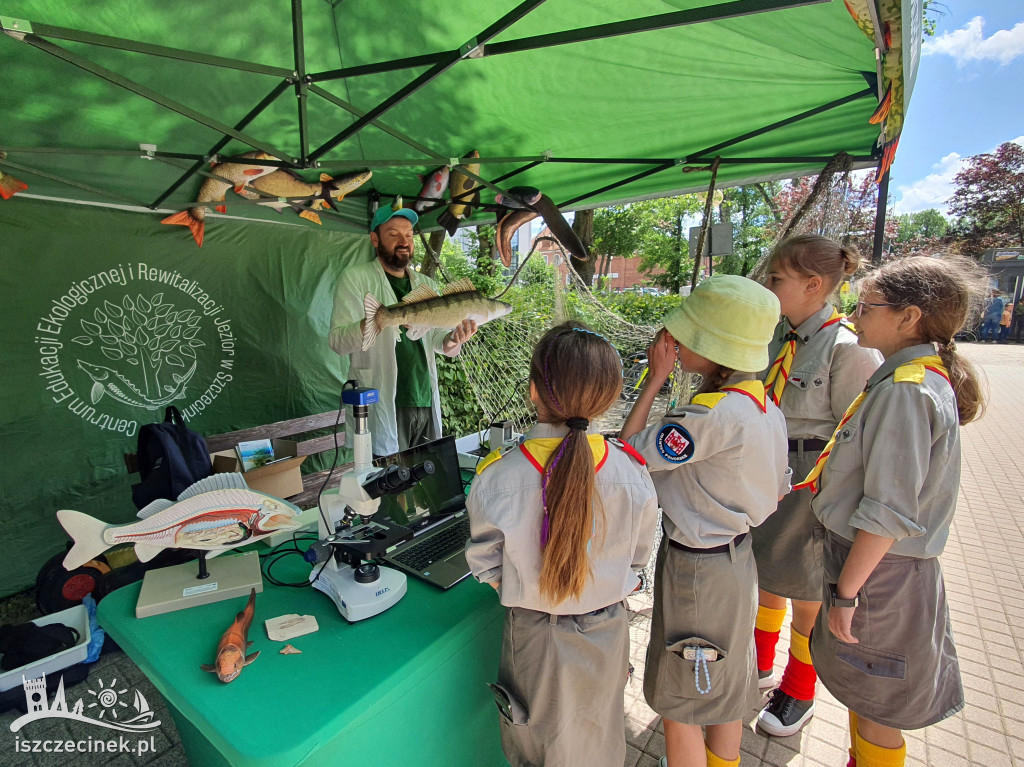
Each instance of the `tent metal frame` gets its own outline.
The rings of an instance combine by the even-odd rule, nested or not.
[[[288,69],[0,16],[0,31],[222,134],[221,138],[204,156],[151,150],[142,157],[193,160],[193,164],[148,206],[153,210],[161,204],[234,139],[279,159],[253,162],[293,169],[319,168],[324,164],[339,167],[425,167],[435,162],[467,170],[457,157],[445,156],[381,121],[380,117],[463,60],[540,49],[819,4],[830,0],[732,0],[697,8],[497,42],[490,41],[543,4],[544,0],[525,0],[457,49],[314,73],[306,72],[302,0],[292,0],[293,69]],[[281,78],[271,91],[232,127],[129,79],[50,41],[63,40]],[[483,185],[507,195],[508,191],[496,185],[543,163],[565,163],[651,166],[559,204],[563,208],[674,167],[711,163],[751,165],[825,163],[828,157],[722,157],[720,151],[859,99],[878,96],[877,73],[864,72],[868,88],[678,158],[524,157],[482,158],[479,163],[525,163],[492,181],[470,174]],[[429,68],[369,110],[362,110],[316,85],[322,82],[422,67]],[[423,154],[423,160],[342,161],[334,163],[321,158],[370,124]],[[299,158],[246,133],[245,128],[292,86],[296,96],[299,137]],[[311,93],[354,115],[354,122],[310,152],[306,101]],[[10,147],[9,152],[65,152],[69,154],[123,154],[119,152]],[[117,199],[125,198],[22,166],[22,170]],[[855,162],[878,162],[877,146],[870,156],[853,156]],[[135,156],[140,153],[126,150],[124,156]]]

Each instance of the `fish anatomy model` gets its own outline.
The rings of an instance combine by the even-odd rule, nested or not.
[[[552,200],[533,187],[515,187],[508,190],[517,200],[500,194],[495,197],[495,203],[511,210],[499,214],[496,232],[497,248],[504,267],[510,266],[512,259],[511,239],[515,232],[526,223],[540,215],[555,238],[575,257],[580,260],[587,260],[588,254],[585,247]],[[524,208],[519,199],[529,206]]]
[[[252,164],[241,162],[225,162],[213,166],[211,171],[221,178],[207,178],[201,186],[197,199],[198,203],[205,203],[224,200],[227,189],[233,187],[236,193],[241,193],[250,182],[261,176],[270,174],[276,170],[275,166]],[[188,226],[198,246],[202,246],[205,225],[204,222],[208,207],[204,205],[198,205],[164,218],[160,223],[167,224]],[[237,159],[275,160],[273,156],[261,151],[254,151],[239,155]],[[221,213],[226,213],[225,205],[218,205],[214,209]]]
[[[115,545],[134,542],[137,558],[144,563],[151,560],[165,548],[183,548],[210,551],[213,556],[243,544],[256,541],[272,533],[298,529],[300,510],[290,502],[249,489],[241,473],[212,475],[194,484],[181,493],[177,501],[157,499],[138,512],[141,521],[125,525],[110,525],[78,511],[62,510],[57,512],[58,521],[75,542],[63,561],[64,567],[70,572]]]
[[[248,631],[253,621],[256,590],[253,588],[245,608],[237,614],[233,622],[221,637],[217,647],[217,652],[214,664],[203,664],[199,667],[204,671],[215,673],[221,682],[229,683],[239,676],[243,668],[251,663],[260,655],[260,650],[246,656],[246,652],[253,642],[247,640]]]
[[[21,180],[0,171],[0,197],[6,200],[21,191],[28,189],[28,185]],[[0,151],[0,161],[4,160],[7,156],[6,152]]]
[[[446,166],[442,166],[419,178],[424,183],[418,195],[419,199],[413,205],[413,211],[419,213],[429,206],[433,206],[437,201],[441,200],[449,185],[450,175],[450,169]]]
[[[371,294],[367,293],[364,299],[365,317],[362,347],[364,351],[373,346],[379,333],[385,328],[391,326],[408,326],[407,338],[414,341],[423,337],[430,328],[454,328],[466,319],[475,320],[478,326],[506,315],[512,310],[512,305],[483,296],[467,277],[445,287],[440,296],[427,285],[421,285],[407,295],[400,303],[385,307]]]
[[[437,223],[448,231],[449,235],[454,235],[457,230],[459,221],[470,216],[474,205],[479,203],[479,183],[474,179],[470,178],[456,168],[451,170],[450,177],[451,204],[438,218]],[[477,150],[473,150],[464,158],[464,165],[469,172],[478,176],[480,172],[480,164],[470,162],[474,159],[479,159],[480,155]]]
[[[323,223],[316,211],[327,207],[334,208],[334,200],[340,201],[349,193],[366,183],[372,176],[371,170],[359,171],[335,178],[325,173],[321,174],[318,182],[308,183],[289,170],[279,169],[267,175],[258,177],[250,183],[248,188],[239,190],[239,194],[253,200],[266,195],[281,198],[308,198],[311,209],[306,209],[300,202],[277,200],[259,203],[275,209],[281,214],[285,207],[290,207],[298,212],[299,216],[319,225]]]

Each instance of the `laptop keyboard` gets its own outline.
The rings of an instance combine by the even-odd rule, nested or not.
[[[411,569],[422,571],[434,562],[445,559],[452,554],[464,548],[466,542],[470,536],[470,526],[468,517],[464,517],[454,524],[442,531],[418,541],[399,554],[391,556],[394,560]]]

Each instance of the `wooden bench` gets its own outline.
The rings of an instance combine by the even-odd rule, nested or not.
[[[210,453],[233,449],[239,442],[263,439],[289,439],[297,442],[297,455],[304,456],[326,453],[329,463],[333,458],[332,454],[335,448],[334,425],[338,423],[337,445],[341,447],[345,445],[344,416],[343,411],[339,422],[339,412],[334,410],[311,416],[302,417],[205,437]],[[330,470],[326,470],[303,475],[303,491],[286,499],[303,509],[316,506],[318,493]],[[328,488],[337,488],[342,474],[352,469],[352,463],[337,465]],[[138,472],[136,453],[125,453],[124,458],[128,473]],[[312,432],[321,432],[318,436]]]

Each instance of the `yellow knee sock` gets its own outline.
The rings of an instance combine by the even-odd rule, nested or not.
[[[906,751],[906,745],[905,740],[900,747],[894,749],[880,747],[865,740],[857,733],[856,738],[856,749],[857,767],[903,767],[905,763]]]
[[[787,612],[786,608],[772,609],[759,604],[756,617],[755,628],[770,633],[777,633],[781,631]]]
[[[850,759],[847,767],[857,767],[856,754],[856,746],[858,723],[858,716],[851,710],[848,711],[849,717],[850,743],[849,753]]]
[[[708,767],[738,767],[740,763],[740,758],[738,757],[734,760],[726,760],[714,754],[707,746],[705,747]]]

